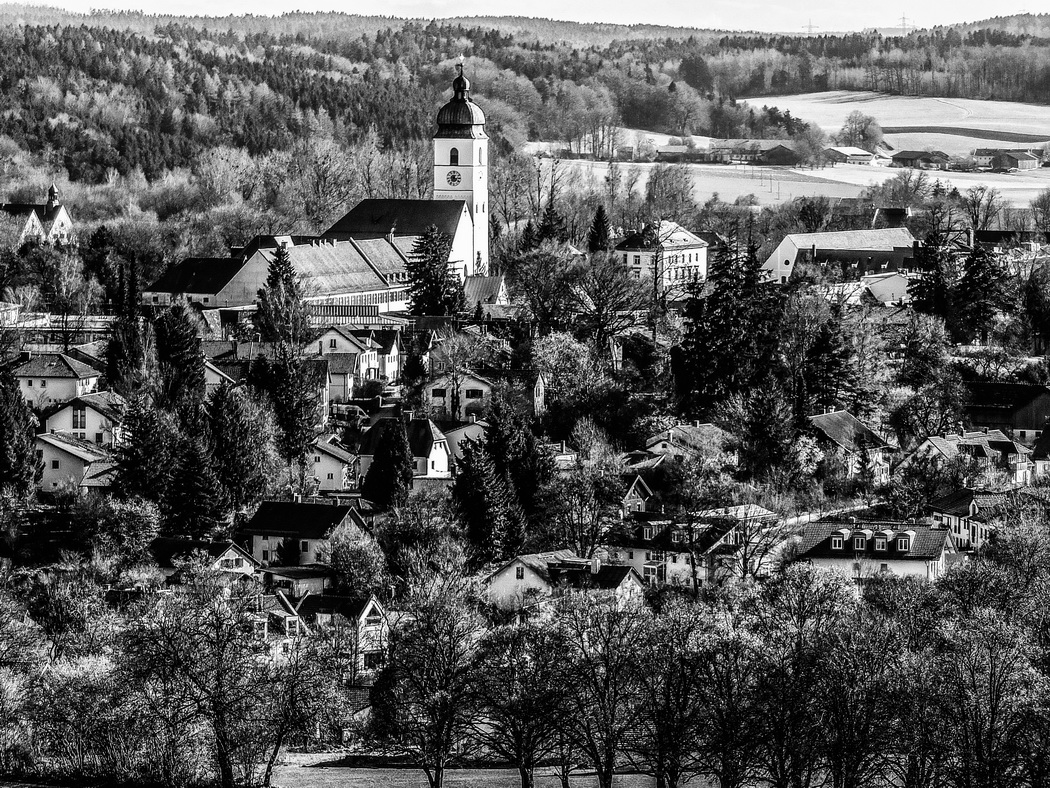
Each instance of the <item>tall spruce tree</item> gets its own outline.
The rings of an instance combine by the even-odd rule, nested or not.
[[[588,235],[588,251],[593,254],[608,251],[611,245],[609,221],[604,206],[599,204],[595,212]]]
[[[129,275],[125,278],[123,265],[120,269],[117,302],[117,312],[106,347],[106,377],[110,389],[126,397],[138,390],[142,383],[145,354],[145,344],[139,309],[136,264],[132,261]]]
[[[205,367],[201,339],[188,305],[181,301],[173,304],[158,317],[155,324],[157,358],[160,374],[160,393],[162,406],[185,416],[197,413],[205,395]]]
[[[568,241],[569,235],[565,219],[555,207],[554,200],[549,199],[537,232],[537,243],[550,242],[557,244],[562,244]]]
[[[23,499],[32,491],[37,475],[37,463],[35,438],[37,423],[19,388],[17,380],[7,365],[0,369],[0,494]]]
[[[521,516],[514,505],[509,482],[487,450],[485,442],[467,439],[462,447],[463,454],[459,466],[459,471],[452,489],[452,498],[458,516],[463,525],[469,549],[471,563],[476,567],[503,560],[517,553],[524,539]]]
[[[175,464],[168,493],[164,501],[165,529],[168,533],[198,539],[211,537],[225,522],[229,505],[224,489],[213,467],[212,460],[202,439],[195,437],[187,437],[181,440],[175,452]]]
[[[272,429],[272,414],[249,395],[247,389],[222,385],[212,393],[207,406],[208,433],[210,454],[215,471],[234,512],[240,512],[246,507],[261,500],[270,484],[276,458]]]
[[[449,267],[449,257],[452,247],[452,239],[432,224],[414,243],[406,268],[409,276],[410,307],[413,314],[420,316],[439,316],[456,314],[465,308],[463,289],[457,276]]]
[[[557,473],[553,457],[535,436],[522,416],[514,411],[504,397],[496,396],[486,420],[485,439],[487,451],[495,463],[498,474],[507,480],[514,506],[523,516],[530,527],[535,527],[546,514],[541,493],[553,480]]]
[[[281,458],[289,467],[295,464],[302,465],[308,447],[314,438],[314,426],[319,420],[319,402],[314,377],[317,372],[308,361],[293,353],[288,345],[279,342],[273,359],[261,355],[252,362],[248,375],[248,382],[252,387],[266,395],[272,408],[276,430],[276,447]]]
[[[968,339],[976,337],[986,344],[988,339],[988,333],[996,317],[1009,303],[1007,292],[1009,276],[988,251],[979,245],[975,245],[964,261],[958,290],[960,310],[959,322]]]
[[[402,506],[407,501],[413,475],[413,460],[408,441],[404,423],[399,417],[383,421],[373,427],[383,426],[376,451],[363,483],[361,493],[363,497],[377,506],[386,509]]]
[[[157,408],[147,396],[142,394],[132,397],[125,412],[122,426],[124,436],[115,453],[117,463],[114,488],[124,498],[139,497],[157,503],[163,503],[168,493],[176,463],[175,451],[179,438],[178,430],[169,414]]]
[[[287,344],[299,351],[310,341],[311,335],[309,307],[305,300],[301,281],[292,263],[286,246],[281,245],[273,253],[269,263],[265,286],[258,293],[258,307],[253,323],[264,341]]]
[[[910,282],[909,287],[913,307],[918,311],[941,317],[953,338],[959,341],[961,330],[958,309],[959,286],[961,273],[955,254],[943,236],[932,233],[919,249],[914,262],[919,275]]]

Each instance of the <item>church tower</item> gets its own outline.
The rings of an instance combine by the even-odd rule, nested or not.
[[[434,163],[434,200],[465,200],[473,222],[474,258],[468,266],[467,274],[482,274],[487,271],[489,262],[488,147],[484,112],[469,97],[470,84],[463,74],[463,65],[459,64],[457,77],[452,81],[453,98],[440,109],[437,116],[437,131],[433,139]]]

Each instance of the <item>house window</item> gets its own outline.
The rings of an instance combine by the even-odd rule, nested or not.
[[[262,553],[262,558],[261,560],[266,563],[269,559],[269,551],[267,550],[263,550]]]
[[[329,348],[334,350],[337,346],[337,339],[335,338],[331,338],[329,342]]]
[[[103,433],[99,432],[95,434],[95,444],[99,444],[103,443],[104,437]]]
[[[639,255],[634,255],[634,265],[638,267],[641,263],[641,256]]]
[[[30,379],[28,380],[27,381],[27,387],[32,387],[32,380]]]
[[[320,455],[315,455],[313,460],[315,464],[320,463],[321,459]]]
[[[862,536],[855,536],[853,540],[853,546],[855,550],[863,550],[865,547],[865,538]]]
[[[681,543],[684,539],[684,534],[678,531],[674,531],[672,534],[672,542],[677,543]]]
[[[654,534],[654,528],[651,526],[643,526],[643,538],[648,540],[653,538]]]
[[[634,552],[632,551],[628,551],[627,555],[629,560],[633,560],[634,558]]]
[[[880,571],[884,573],[888,572],[888,564],[886,563],[881,563],[880,567]]]
[[[908,550],[908,541],[907,537],[903,537],[897,539],[897,547],[898,551],[905,552]]]
[[[59,469],[60,465],[60,461],[56,459],[57,460],[52,460],[52,469]]]
[[[524,572],[524,567],[519,566],[515,568],[515,576],[516,580],[523,580],[525,575]]]
[[[479,399],[483,398],[483,391],[478,389],[467,389],[465,392],[466,399]]]
[[[652,553],[647,551],[646,553],[645,551],[645,560],[648,561],[652,560]]]
[[[300,552],[305,553],[309,552],[309,542],[303,539],[300,543]]]
[[[86,407],[75,407],[72,413],[73,420],[72,429],[86,429]]]
[[[432,397],[436,399],[444,399],[446,395],[446,390],[443,388],[434,388],[432,391]]]
[[[328,473],[327,475],[327,479],[329,480],[333,480],[334,476],[334,474],[332,473]]]
[[[382,651],[372,651],[364,653],[364,668],[367,670],[374,670],[382,667],[384,660]]]
[[[839,550],[843,549],[843,538],[841,535],[831,536],[831,548],[835,550]]]
[[[880,551],[885,551],[887,546],[885,537],[875,537],[875,550]]]
[[[41,380],[40,382],[40,386],[41,388],[45,388],[47,385],[47,381],[45,380]]]

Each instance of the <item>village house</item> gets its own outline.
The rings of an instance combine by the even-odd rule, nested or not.
[[[263,586],[269,592],[280,591],[289,597],[300,597],[308,593],[322,594],[335,583],[335,573],[331,566],[319,563],[296,566],[272,566],[261,568],[257,571]]]
[[[929,509],[932,521],[949,529],[957,549],[961,551],[974,551],[981,548],[996,528],[987,522],[1001,511],[1003,505],[1011,495],[1011,491],[979,489],[965,487],[940,497],[930,502]]]
[[[48,433],[37,435],[35,439],[37,457],[42,465],[42,474],[37,486],[43,491],[55,492],[67,489],[78,489],[85,477],[89,468],[98,463],[108,462],[110,458],[108,451],[98,444],[61,432]]]
[[[880,574],[910,577],[932,582],[943,576],[951,564],[961,559],[950,531],[942,525],[892,521],[858,521],[853,518],[849,521],[826,519],[806,525],[796,550],[796,560],[809,563],[817,567],[842,572],[861,585]]]
[[[897,167],[930,170],[947,170],[950,163],[950,158],[946,153],[939,151],[923,151],[905,150],[893,154],[891,158],[892,166]]]
[[[833,146],[824,148],[824,156],[827,161],[836,164],[845,164],[872,165],[875,161],[875,154],[860,148],[849,146]]]
[[[866,469],[874,483],[882,484],[888,481],[892,446],[848,411],[832,411],[809,417],[810,427],[818,443],[825,452],[835,451],[840,454],[848,478],[852,479],[860,476]]]
[[[328,492],[343,491],[350,486],[354,456],[337,443],[335,435],[319,436],[312,444],[307,454],[310,461],[310,473],[318,482],[320,492]]]
[[[1040,437],[1050,417],[1050,389],[1043,385],[997,382],[967,382],[966,387],[967,393],[965,411],[969,423],[977,427],[999,430],[1021,442],[1033,443]]]
[[[166,582],[176,582],[180,571],[188,562],[203,557],[204,565],[209,569],[227,574],[233,579],[250,579],[258,566],[257,561],[248,553],[232,541],[212,541],[167,537],[160,537],[153,540],[150,545],[150,552]]]
[[[864,286],[872,301],[880,305],[905,304],[912,302],[909,292],[910,279],[904,273],[898,271],[879,274],[872,274],[861,277],[860,281]]]
[[[487,599],[498,607],[509,610],[520,610],[544,603],[556,594],[575,592],[604,594],[618,600],[639,598],[645,588],[637,572],[630,566],[605,564],[598,558],[588,559],[580,557],[568,549],[516,556],[491,574],[484,581]]]
[[[27,353],[25,359],[15,365],[13,372],[25,401],[32,407],[43,409],[57,403],[64,403],[97,390],[100,374],[97,370],[63,353]]]
[[[648,501],[653,497],[653,493],[642,477],[635,473],[621,500],[621,517],[626,518],[633,514],[646,512]]]
[[[122,434],[121,426],[127,403],[125,399],[115,392],[105,391],[81,395],[62,405],[45,419],[45,428],[46,432],[65,432],[81,440],[87,440],[103,446],[115,446],[121,442]]]
[[[264,501],[249,521],[238,529],[237,540],[260,565],[292,566],[318,563],[320,545],[335,528],[352,523],[364,527],[360,517],[351,507],[331,504],[273,501]]]
[[[31,240],[46,244],[65,244],[75,241],[74,223],[67,209],[61,203],[57,186],[53,182],[48,190],[46,202],[42,204],[30,203],[12,203],[0,204],[0,211],[13,219],[20,226],[17,246]]]
[[[645,445],[645,453],[651,456],[668,456],[676,460],[695,460],[712,457],[722,452],[730,437],[728,433],[714,424],[695,422],[677,424],[648,438]]]
[[[650,225],[639,232],[630,234],[616,245],[615,253],[620,256],[635,278],[650,282],[657,295],[669,294],[675,298],[683,298],[690,283],[705,280],[708,274],[708,243],[671,220],[661,220],[658,225]]]
[[[840,267],[847,278],[859,278],[869,274],[906,270],[912,267],[916,240],[908,228],[888,228],[884,229],[850,230],[828,232],[787,234],[762,265],[771,282],[786,283],[799,263],[806,262]]]
[[[929,462],[933,460],[950,461],[961,454],[972,458],[988,471],[1001,473],[1009,483],[1027,485],[1034,478],[1035,464],[1032,459],[1033,450],[1012,440],[1000,430],[985,430],[927,437],[909,454],[901,460],[893,470],[893,475],[898,475],[912,462]]]
[[[405,424],[406,435],[413,460],[413,475],[417,478],[446,479],[451,478],[451,456],[448,441],[444,435],[431,420],[424,418],[413,418]],[[381,419],[364,433],[358,450],[356,471],[360,485],[364,481],[385,432],[393,423],[393,419]]]
[[[341,655],[348,680],[356,682],[367,682],[384,663],[389,646],[389,629],[388,615],[382,604],[373,596],[364,599],[309,592],[297,599],[289,598],[292,608],[308,632],[323,631],[332,641]]]
[[[791,141],[762,139],[726,139],[722,140],[712,140],[709,149],[710,160],[726,163],[738,163],[773,166],[793,166],[799,163],[800,157]]]
[[[475,373],[463,371],[456,375],[437,375],[428,385],[427,391],[429,395],[431,414],[441,418],[449,418],[461,421],[467,421],[489,405],[496,384],[489,379]],[[459,398],[458,407],[454,411],[453,393],[458,389]]]

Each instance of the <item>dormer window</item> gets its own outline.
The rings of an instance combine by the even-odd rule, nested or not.
[[[676,543],[680,543],[684,541],[684,534],[678,530],[672,532],[672,542]]]
[[[643,526],[643,538],[647,540],[651,540],[654,535],[654,528],[651,526]]]
[[[866,541],[865,537],[859,535],[853,537],[853,548],[856,550],[864,550]]]
[[[899,537],[897,540],[897,550],[901,552],[907,552],[909,548],[909,541],[907,537]]]
[[[874,546],[876,551],[885,551],[887,547],[887,542],[885,537],[880,536],[875,537],[875,542]]]
[[[843,537],[840,535],[835,535],[831,537],[831,548],[834,550],[839,550],[843,549]]]

